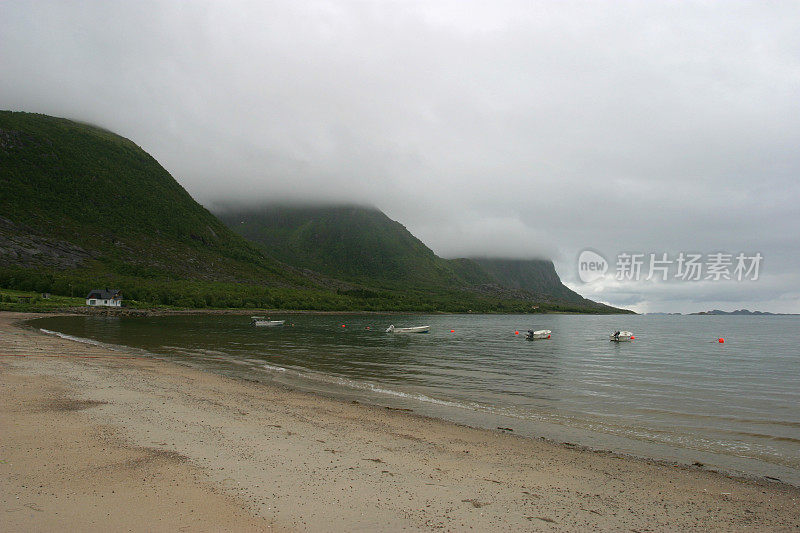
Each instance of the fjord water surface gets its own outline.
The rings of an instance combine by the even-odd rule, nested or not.
[[[800,483],[800,316],[764,316],[402,315],[288,315],[271,317],[287,320],[284,328],[254,328],[246,316],[199,315],[138,318],[126,317],[49,317],[32,323],[49,332],[131,348],[207,370],[264,381],[273,381],[320,393],[399,408],[479,427],[512,429],[515,434],[535,436],[648,457],[694,463]],[[398,327],[431,324],[430,334],[402,335],[383,332],[390,323]],[[631,329],[637,338],[631,343],[610,343],[607,335],[618,329]],[[554,331],[550,340],[526,341],[523,336],[526,329],[549,329]]]

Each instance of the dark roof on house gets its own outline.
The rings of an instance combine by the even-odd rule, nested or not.
[[[121,290],[112,290],[106,289],[102,290],[100,289],[96,289],[90,291],[86,298],[87,299],[113,299],[117,297],[121,298]]]

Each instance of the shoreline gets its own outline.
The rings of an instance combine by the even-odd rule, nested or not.
[[[543,418],[534,420],[493,412],[493,418],[479,415],[470,406],[455,400],[419,393],[397,392],[403,390],[378,384],[376,389],[369,383],[360,383],[358,379],[328,380],[319,377],[311,378],[301,370],[272,367],[272,372],[262,377],[256,373],[240,372],[234,367],[220,368],[214,365],[197,364],[192,360],[162,357],[163,354],[143,352],[138,348],[67,336],[67,339],[94,344],[113,350],[148,355],[179,365],[231,378],[262,383],[268,386],[285,386],[294,391],[301,391],[336,401],[354,401],[369,405],[411,411],[419,415],[478,429],[505,430],[510,435],[541,440],[559,446],[566,446],[587,451],[643,460],[672,467],[699,468],[736,478],[775,481],[800,488],[800,471],[784,464],[750,456],[745,456],[672,443],[633,438],[624,434],[598,431],[549,419],[545,410]],[[336,313],[307,311],[302,314],[322,317],[342,314]],[[241,316],[241,309],[228,313],[210,313],[205,316]],[[188,312],[161,316],[203,316],[203,313]],[[383,315],[383,313],[363,312],[351,316]],[[61,336],[59,332],[45,330],[46,333]],[[84,312],[72,316],[87,316]],[[408,401],[417,397],[420,402]]]
[[[280,527],[303,530],[345,530],[359,527],[378,530],[415,529],[549,530],[600,529],[668,530],[704,527],[726,530],[749,528],[775,530],[800,528],[800,488],[673,464],[465,426],[398,410],[345,402],[268,383],[250,383],[146,357],[121,360],[120,353],[39,333],[18,323],[45,313],[20,314],[0,312],[0,345],[4,356],[15,350],[49,357],[1,357],[0,368],[4,393],[15,399],[15,380],[45,380],[44,391],[58,381],[66,397],[87,406],[70,412],[90,428],[105,426],[127,447],[134,450],[157,449],[159,454],[185,458],[180,467],[207,480],[171,491],[202,489],[232,499],[256,524],[243,528]],[[17,425],[3,439],[3,450],[12,449],[19,438]],[[53,498],[39,498],[33,519],[47,513]],[[3,493],[32,494],[12,484]],[[13,413],[22,421],[42,413]],[[5,510],[16,502],[3,498]],[[152,526],[161,517],[149,515]],[[144,522],[130,526],[147,530]],[[89,354],[98,358],[78,359]]]
[[[211,374],[242,383],[256,383],[266,387],[276,387],[299,394],[322,398],[332,402],[359,404],[369,408],[376,408],[407,413],[408,415],[455,425],[459,427],[492,432],[498,431],[510,437],[536,440],[553,446],[585,452],[612,456],[670,468],[699,469],[733,479],[774,482],[800,489],[800,484],[792,483],[776,477],[697,462],[698,457],[679,459],[675,457],[656,456],[655,449],[652,454],[619,451],[612,448],[605,448],[572,442],[554,437],[548,437],[538,433],[523,433],[508,427],[485,425],[475,425],[468,422],[460,421],[410,408],[386,405],[375,398],[365,400],[361,398],[355,399],[344,393],[329,389],[310,388],[295,380],[256,379],[228,373],[218,372],[213,369],[202,368],[176,360],[168,360],[156,354],[136,354],[142,349],[105,343],[101,341],[64,336],[58,332],[40,329],[30,324],[31,317],[17,322],[16,326],[29,329],[36,333],[42,332],[76,343],[94,346],[113,351],[118,359],[150,358],[191,370]],[[702,452],[694,450],[684,450],[686,454],[709,455],[709,452]],[[58,316],[83,316],[79,313],[64,314]],[[321,312],[322,316],[330,314],[349,314]],[[176,315],[192,315],[197,313],[189,312]],[[151,316],[174,316],[172,313]],[[92,358],[96,356],[72,356],[82,358]],[[236,315],[242,313],[214,313]],[[305,312],[302,314],[317,314],[314,312]],[[617,437],[623,441],[625,437]]]
[[[34,310],[24,310],[4,309],[0,308],[0,312],[37,315],[42,314],[54,316],[73,315],[104,315],[137,316],[205,315],[250,315],[254,313],[261,313],[285,315],[347,315],[360,316],[383,315],[482,315],[524,315],[528,316],[545,315],[575,315],[582,316],[629,315],[637,316],[642,314],[631,311],[600,313],[569,311],[540,311],[524,313],[476,312],[415,311],[411,310],[403,311],[391,310],[379,311],[357,310],[330,311],[320,310],[290,309],[238,308],[192,308],[126,307],[117,308],[111,307],[101,307],[75,306],[73,307],[50,307]]]

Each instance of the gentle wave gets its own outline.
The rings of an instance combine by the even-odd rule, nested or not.
[[[689,413],[670,410],[647,408],[638,408],[637,410],[643,413],[663,414],[667,416],[703,420],[717,420],[745,424],[771,425],[782,426],[790,428],[800,428],[800,422],[775,419],[759,419],[720,415],[696,413]]]
[[[477,405],[475,404],[469,405],[453,401],[437,399],[418,393],[409,393],[395,390],[383,387],[370,382],[363,382],[328,374],[323,374],[303,372],[296,372],[296,376],[306,379],[345,387],[358,390],[364,390],[383,395],[416,400],[421,402],[464,409],[474,409]]]
[[[772,435],[752,432],[735,431],[730,433],[738,435],[763,439],[781,442],[785,442],[789,443],[800,444],[800,439],[789,437]]]
[[[496,411],[492,407],[475,404],[467,404],[446,400],[439,399],[417,393],[409,393],[387,388],[368,382],[362,382],[333,375],[299,371],[291,371],[292,375],[298,378],[340,386],[358,390],[364,390],[383,395],[410,399],[426,403],[469,410]],[[266,363],[261,360],[237,357],[218,350],[196,349],[187,350],[176,346],[164,346],[161,348],[168,348],[172,352],[207,360],[220,360],[238,365],[264,369],[276,372],[288,372],[287,368]]]
[[[329,384],[357,390],[363,390],[386,396],[409,399],[431,404],[475,411],[498,412],[500,409],[475,403],[466,404],[458,402],[434,398],[420,393],[409,393],[388,388],[369,382],[364,382],[333,375],[298,371],[294,370],[290,373],[296,378]],[[264,369],[275,372],[288,372],[287,368],[266,363],[261,360],[251,359],[243,359],[215,350],[205,350],[201,349],[189,350],[183,350],[177,347],[169,347],[174,352],[189,356],[199,356],[206,360],[223,360],[233,364]]]
[[[40,328],[41,332],[49,335],[53,335],[64,339],[86,344],[105,348],[116,351],[120,351],[119,347],[91,339],[70,335],[55,331],[49,330],[44,328]]]

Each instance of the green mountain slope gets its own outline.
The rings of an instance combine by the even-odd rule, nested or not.
[[[403,226],[376,209],[356,206],[308,206],[262,205],[254,207],[238,207],[227,205],[216,210],[218,217],[235,231],[249,240],[263,245],[269,254],[283,262],[347,280],[364,282],[385,287],[411,287],[464,286],[465,282],[449,262],[438,257]]]
[[[192,306],[211,305],[213,301],[238,305],[250,300],[264,302],[266,288],[329,292],[342,284],[319,276],[309,276],[278,262],[229,229],[191,197],[160,164],[131,141],[97,127],[37,114],[0,111],[0,285],[24,289],[79,294],[91,288],[111,284],[125,289],[127,298]]]
[[[565,302],[580,305],[606,307],[583,297],[565,286],[561,281],[552,262],[548,260],[528,260],[485,258],[473,258],[472,260],[501,285],[513,289],[523,290],[542,296],[547,300]]]
[[[229,205],[220,205],[214,212],[232,229],[248,239],[262,245],[269,254],[283,262],[296,266],[315,270],[337,278],[354,281],[367,281],[370,285],[388,288],[425,288],[431,290],[459,290],[490,297],[523,300],[563,307],[606,312],[614,309],[583,298],[562,284],[551,261],[539,260],[460,259],[447,260],[440,258],[399,223],[392,220],[375,208],[355,206],[295,206],[271,204],[254,206]]]
[[[46,116],[0,111],[0,209],[7,234],[14,224],[18,233],[30,233],[34,239],[38,230],[51,240],[63,241],[86,251],[89,256],[114,268],[119,261],[146,265],[157,275],[183,274],[186,270],[194,275],[226,278],[229,267],[242,267],[236,261],[252,264],[257,261],[279,278],[280,269],[259,250],[231,231],[199,204],[150,156],[130,141],[100,128]],[[213,257],[229,259],[223,265],[201,260]]]

